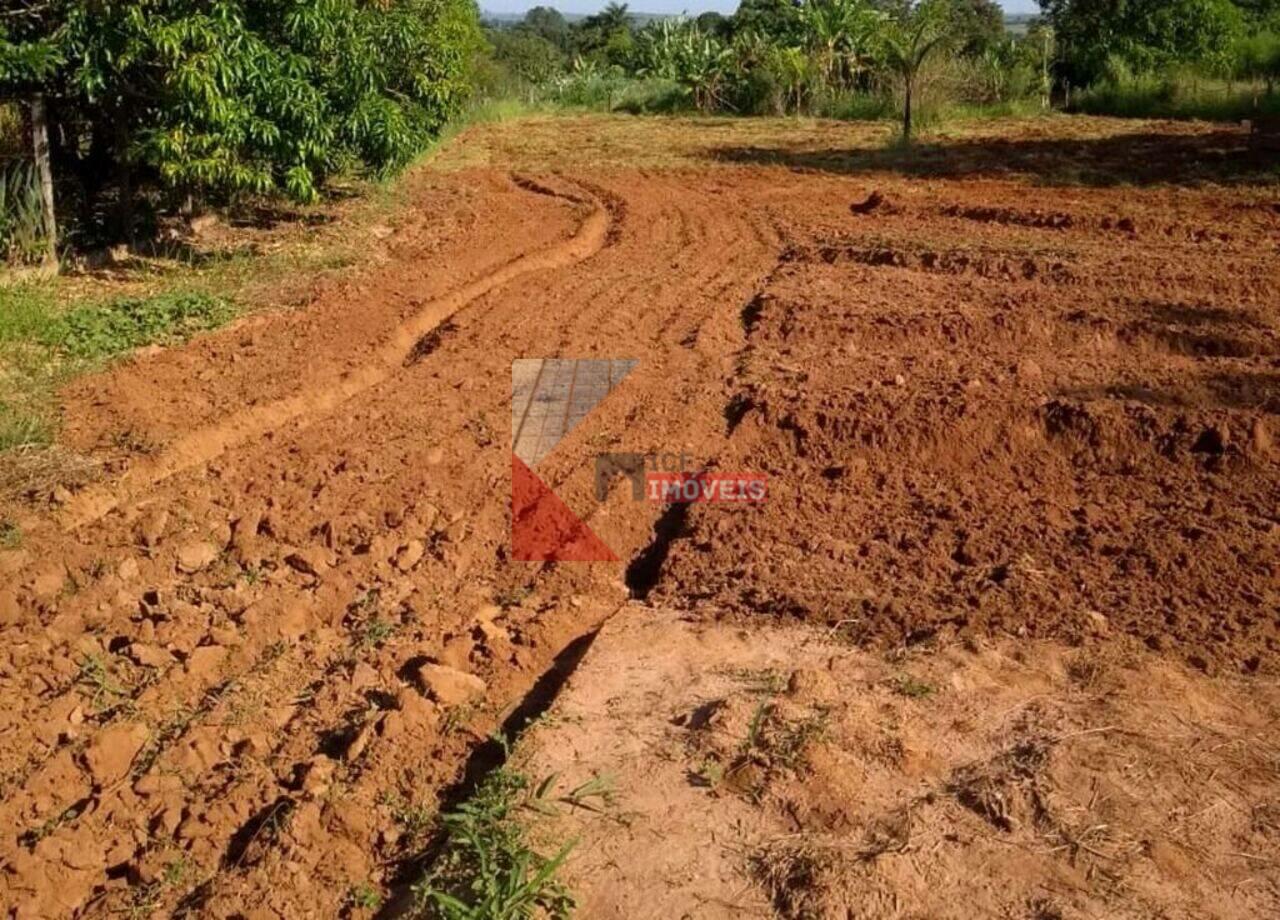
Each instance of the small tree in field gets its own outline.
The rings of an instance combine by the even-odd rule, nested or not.
[[[904,0],[896,4],[882,26],[880,38],[883,57],[886,64],[902,81],[904,94],[902,130],[904,143],[910,143],[913,131],[913,106],[919,74],[930,57],[948,44],[953,36],[953,22],[949,0]]]

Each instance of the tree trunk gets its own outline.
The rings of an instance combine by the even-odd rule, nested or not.
[[[903,138],[905,144],[910,144],[912,137],[912,117],[913,75],[906,75],[904,82]]]
[[[53,266],[57,265],[57,228],[49,147],[47,121],[44,97],[38,94],[32,98],[30,109],[31,115],[33,154],[40,190],[47,242],[46,263]]]
[[[132,247],[134,243],[134,225],[132,173],[128,147],[129,138],[127,121],[121,116],[116,118],[115,125],[114,152],[117,192],[118,196],[116,214],[116,234],[120,240]]]

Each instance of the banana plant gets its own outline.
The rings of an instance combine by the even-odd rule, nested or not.
[[[883,23],[884,14],[871,6],[868,0],[808,0],[800,9],[800,20],[807,34],[809,45],[818,59],[818,69],[829,86],[851,83],[867,62],[873,40]]]
[[[885,20],[880,33],[880,42],[885,62],[902,80],[904,92],[902,135],[904,144],[911,143],[913,130],[913,102],[919,74],[931,56],[948,45],[953,38],[953,22],[949,0],[903,0]]]

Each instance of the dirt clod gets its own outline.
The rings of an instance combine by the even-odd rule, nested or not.
[[[126,776],[134,760],[147,741],[149,734],[145,726],[137,724],[122,724],[106,728],[86,749],[83,756],[85,765],[96,787],[101,789],[110,786]]]
[[[402,572],[408,572],[422,559],[425,553],[425,546],[423,542],[415,539],[410,541],[399,548],[396,553],[394,560],[395,567]]]
[[[443,705],[450,706],[461,705],[469,702],[485,693],[486,685],[482,679],[472,674],[440,664],[428,663],[420,665],[416,670],[415,676],[419,684],[434,700]]]
[[[179,550],[177,560],[177,567],[179,571],[188,574],[193,574],[200,571],[213,562],[218,556],[218,549],[210,543],[201,541],[185,545]]]

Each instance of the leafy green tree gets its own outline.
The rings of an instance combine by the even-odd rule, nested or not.
[[[867,56],[873,38],[881,28],[884,17],[865,0],[808,0],[800,8],[800,17],[806,33],[807,42],[818,58],[817,66],[829,87],[845,83],[860,70]]]
[[[903,88],[903,107],[902,136],[904,143],[910,143],[913,135],[913,104],[918,80],[921,70],[931,57],[949,44],[954,39],[954,21],[949,0],[902,0],[896,4],[881,31],[880,40],[884,61],[900,80]]]
[[[465,99],[479,34],[474,0],[130,0],[45,0],[3,20],[6,34],[0,41],[0,93],[43,92],[49,98],[61,165],[80,178],[90,210],[112,182],[118,199],[127,206],[142,185],[159,184],[174,201],[280,191],[302,201],[315,198],[326,175],[352,163],[383,172],[404,164],[434,136]],[[127,207],[122,209],[121,233],[131,232]]]
[[[635,44],[635,57],[640,75],[658,77],[674,81],[682,87],[696,108],[702,111],[711,111],[725,104],[724,90],[732,69],[733,51],[714,35],[704,32],[696,22],[682,18],[655,20],[639,32]]]
[[[1042,106],[1045,110],[1050,107],[1053,86],[1051,68],[1056,52],[1056,38],[1052,26],[1037,18],[1031,25],[1026,34],[1018,44],[1020,52],[1036,72],[1038,88]]]
[[[626,66],[634,50],[634,38],[632,30],[632,19],[626,4],[611,2],[600,12],[586,18],[572,28],[572,47],[577,54],[594,60],[616,66]]]
[[[792,46],[784,47],[773,46],[766,55],[765,66],[773,80],[782,90],[784,107],[798,113],[804,111],[814,76],[813,59],[800,48]]]
[[[801,6],[791,0],[742,0],[732,19],[735,36],[750,32],[762,37],[777,46],[800,46],[804,39],[804,28],[801,15]]]
[[[970,57],[980,57],[994,49],[996,54],[1002,53],[996,48],[1007,40],[1002,8],[993,0],[952,0],[952,14],[957,48],[961,54]]]
[[[1233,51],[1233,72],[1235,76],[1252,81],[1260,80],[1265,83],[1267,95],[1272,95],[1276,81],[1280,79],[1280,33],[1266,31],[1245,36],[1238,41]]]
[[[563,51],[567,51],[569,47],[570,27],[564,16],[556,9],[544,6],[535,6],[527,11],[520,25],[521,29],[535,34]]]
[[[1079,85],[1091,83],[1105,75],[1109,59],[1119,60],[1132,72],[1145,73],[1178,64],[1198,65],[1219,71],[1244,23],[1240,8],[1230,0],[1039,0],[1045,16],[1055,30],[1064,76]]]
[[[1259,29],[1269,31],[1280,31],[1280,0],[1235,0],[1235,5],[1240,8],[1248,25],[1253,29]]]
[[[596,29],[607,35],[622,29],[629,29],[631,25],[631,17],[626,3],[619,3],[611,1],[600,12],[586,18],[583,23],[584,29]]]
[[[494,60],[503,65],[508,71],[527,83],[534,84],[544,83],[563,71],[565,64],[565,58],[560,49],[537,33],[520,28],[494,31],[489,35]]]
[[[731,40],[733,33],[733,21],[719,12],[708,11],[699,15],[695,20],[699,28],[704,34],[711,35],[723,41]]]

